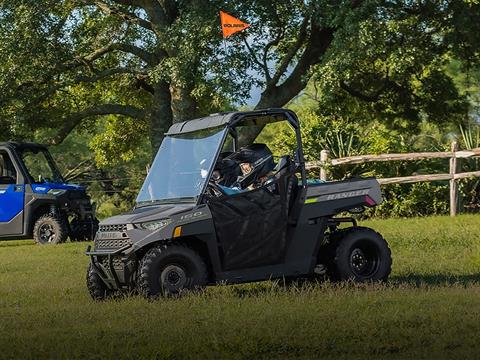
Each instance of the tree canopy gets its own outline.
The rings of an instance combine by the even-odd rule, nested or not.
[[[134,147],[142,137],[148,135],[153,149],[158,147],[164,132],[172,123],[245,104],[253,85],[262,89],[257,108],[284,106],[302,92],[310,81],[316,89],[315,96],[323,115],[365,120],[376,118],[395,128],[414,129],[422,119],[440,123],[464,118],[468,112],[468,102],[448,73],[447,65],[455,58],[466,68],[478,65],[480,53],[480,6],[478,1],[333,0],[248,0],[239,2],[213,1],[137,0],[2,0],[0,8],[0,114],[1,138],[32,139],[39,136],[36,130],[45,129],[37,140],[58,144],[74,129],[94,129],[98,117],[107,116],[109,122],[103,138],[96,138],[96,148],[114,155]],[[252,24],[249,29],[226,40],[222,39],[218,16],[220,8]]]

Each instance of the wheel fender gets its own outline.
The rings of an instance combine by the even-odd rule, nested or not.
[[[53,208],[59,211],[59,206],[58,201],[54,198],[50,199],[46,198],[35,198],[28,202],[25,206],[25,212],[24,231],[30,235],[32,234],[34,225],[36,220],[43,215],[50,212]]]

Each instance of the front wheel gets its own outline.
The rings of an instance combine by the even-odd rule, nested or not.
[[[60,216],[52,214],[45,214],[38,218],[34,226],[33,233],[33,237],[36,243],[41,244],[56,244],[61,243],[66,241],[68,234],[67,225],[65,220]]]
[[[189,247],[179,244],[173,245],[159,245],[149,250],[142,259],[139,266],[139,279],[138,284],[140,292],[148,297],[169,296],[178,294],[184,290],[192,290],[204,287],[207,283],[207,269],[205,263],[199,254]]]
[[[392,260],[391,257],[391,252],[386,241],[380,234],[369,228],[361,227],[353,227],[345,232],[337,241],[334,248],[333,256],[329,268],[329,272],[334,280],[352,280],[361,282],[368,281],[386,281],[391,271]]]
[[[113,291],[109,289],[100,277],[95,271],[91,262],[88,267],[87,272],[86,278],[87,288],[93,300],[100,301],[105,300],[109,298],[113,295]]]

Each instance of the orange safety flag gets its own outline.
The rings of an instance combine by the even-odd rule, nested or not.
[[[223,11],[220,11],[220,15],[223,34],[223,37],[226,38],[232,35],[237,32],[247,29],[250,25],[234,17]]]

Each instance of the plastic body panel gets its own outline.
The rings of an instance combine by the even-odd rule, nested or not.
[[[25,193],[23,185],[0,185],[0,223],[10,222],[13,218],[23,211],[24,205],[24,193]]]
[[[304,205],[310,216],[329,216],[358,207],[369,207],[381,204],[382,200],[380,185],[375,178],[359,178],[342,181],[329,182],[321,184],[308,186]]]

